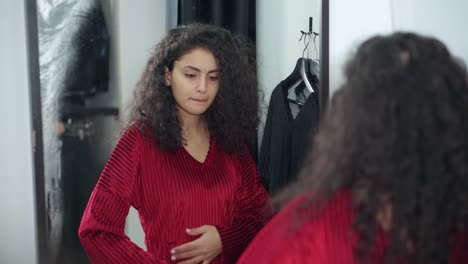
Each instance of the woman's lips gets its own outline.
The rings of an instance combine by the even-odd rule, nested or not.
[[[193,101],[201,103],[208,101],[208,99],[198,98],[191,98]]]

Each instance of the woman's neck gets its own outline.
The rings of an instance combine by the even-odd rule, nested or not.
[[[191,139],[203,137],[209,137],[209,132],[206,120],[205,119],[202,115],[194,115],[180,114],[179,116],[180,120],[182,137],[187,141],[191,141]]]

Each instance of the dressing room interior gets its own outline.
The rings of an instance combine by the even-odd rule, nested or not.
[[[102,0],[0,0],[1,99],[0,107],[2,115],[0,165],[3,181],[0,193],[1,224],[0,263],[74,264],[91,263],[78,237],[80,223],[93,190],[118,141],[123,117],[128,113],[136,86],[155,47],[171,29],[194,22],[210,24],[224,28],[247,39],[254,45],[260,111],[255,143],[248,146],[261,185],[272,198],[297,179],[333,95],[345,82],[344,65],[363,41],[375,35],[406,31],[434,37],[442,41],[459,61],[468,62],[468,39],[466,33],[468,2],[461,0],[448,1],[396,0],[242,0],[228,1],[206,0],[150,0],[128,1]],[[137,210],[131,207],[125,223],[125,233],[134,244],[146,251],[145,234]]]

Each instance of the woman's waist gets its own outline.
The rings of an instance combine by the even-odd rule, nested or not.
[[[174,241],[165,241],[154,239],[147,239],[146,243],[148,248],[147,252],[155,256],[159,259],[162,260],[177,263],[171,260],[172,255],[171,253],[172,249],[184,244],[191,242],[199,237],[193,237],[189,239],[181,239]],[[225,264],[221,255],[220,255],[214,259],[209,263],[213,264]]]

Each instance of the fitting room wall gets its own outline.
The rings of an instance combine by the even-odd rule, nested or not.
[[[35,210],[31,129],[31,113],[27,45],[26,39],[27,35],[25,11],[25,1],[0,1],[0,36],[6,36],[0,43],[0,103],[0,112],[2,116],[2,125],[0,131],[0,167],[1,171],[0,200],[0,238],[0,263],[7,263],[30,264],[36,263],[37,253]]]

